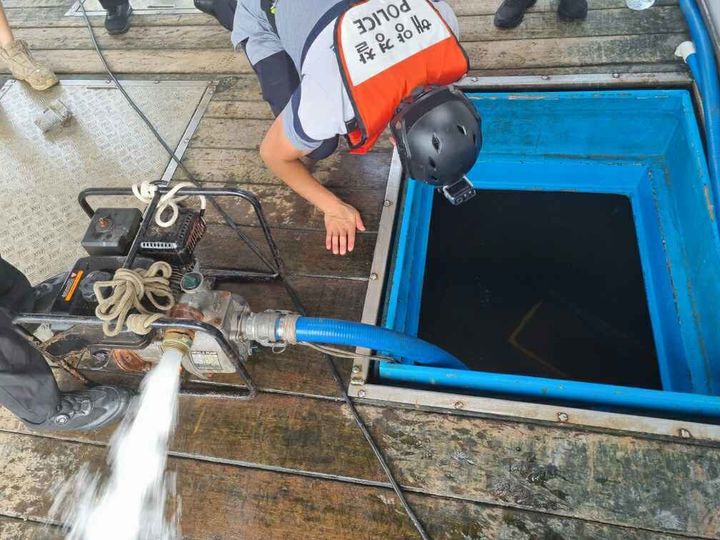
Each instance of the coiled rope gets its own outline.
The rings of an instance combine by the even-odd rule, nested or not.
[[[160,198],[155,215],[155,221],[157,225],[163,228],[171,227],[177,221],[179,214],[179,208],[177,203],[182,201],[190,197],[189,195],[183,196],[176,196],[177,192],[184,188],[196,188],[195,184],[188,182],[180,182],[164,195]],[[146,204],[151,203],[158,189],[157,185],[147,181],[141,183],[132,185],[133,194],[141,201]],[[205,211],[207,203],[205,196],[197,195],[200,200],[201,210]],[[168,208],[171,212],[169,219],[163,219],[163,215]]]
[[[106,336],[113,337],[121,333],[126,325],[131,332],[141,335],[147,335],[151,330],[151,325],[160,318],[176,304],[170,287],[171,267],[167,262],[155,262],[147,269],[117,269],[112,280],[96,282],[92,287],[99,303],[95,311],[96,316],[103,321],[103,331]],[[160,312],[152,312],[145,308],[142,303],[144,297]],[[108,294],[103,293],[105,289],[111,289]]]

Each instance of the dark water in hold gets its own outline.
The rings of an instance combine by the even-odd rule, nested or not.
[[[506,191],[479,191],[475,199],[454,208],[439,196],[434,203],[418,336],[447,349],[476,370],[579,380],[660,389],[660,380],[630,202],[624,195]]]

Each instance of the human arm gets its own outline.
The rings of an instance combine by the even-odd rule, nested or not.
[[[270,170],[292,189],[311,204],[323,212],[326,230],[326,248],[336,254],[344,255],[354,250],[357,230],[361,231],[365,230],[360,214],[356,209],[345,203],[313,177],[301,159],[308,152],[296,148],[285,135],[283,115],[273,122],[260,147],[260,155]]]

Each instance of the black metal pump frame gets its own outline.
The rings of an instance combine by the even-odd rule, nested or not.
[[[179,189],[175,196],[205,196],[212,199],[219,197],[233,197],[242,199],[250,204],[258,221],[271,255],[271,262],[261,253],[253,241],[242,232],[233,220],[225,221],[268,269],[267,273],[221,268],[213,268],[203,269],[203,274],[212,278],[225,281],[269,281],[283,278],[283,263],[260,202],[254,194],[235,188],[187,188]],[[204,322],[181,319],[162,318],[151,325],[154,330],[183,329],[207,334],[214,339],[231,361],[246,388],[240,389],[217,390],[226,385],[210,385],[193,382],[194,389],[181,388],[181,394],[208,398],[242,400],[249,400],[256,396],[257,388],[250,374],[242,361],[236,348],[221,329]],[[54,313],[21,313],[14,316],[13,321],[15,325],[44,324],[100,326],[103,322],[95,317],[81,316],[72,316]],[[169,192],[171,188],[158,184],[158,188],[143,214],[143,220],[124,261],[123,268],[130,268],[136,259],[142,238],[150,224],[158,207],[161,197]],[[134,196],[131,188],[89,188],[82,191],[78,196],[79,205],[90,219],[94,216],[95,210],[86,200],[91,197]]]

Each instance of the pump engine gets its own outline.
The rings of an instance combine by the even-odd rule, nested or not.
[[[137,237],[137,252],[132,268],[148,269],[156,261],[167,262],[172,268],[171,288],[176,304],[166,316],[173,318],[201,321],[215,326],[233,341],[241,360],[245,360],[250,353],[250,344],[242,338],[239,326],[244,316],[249,315],[249,307],[242,297],[227,291],[213,289],[213,283],[202,274],[194,252],[206,229],[206,223],[201,211],[179,207],[177,219],[170,227],[161,227],[154,221],[141,233],[142,213],[135,208],[102,208],[96,209],[81,244],[89,255],[78,260],[67,274],[48,281],[36,288],[40,292],[36,311],[75,316],[94,316],[98,303],[94,288],[96,283],[110,280],[124,262]],[[46,328],[53,335],[44,343],[45,351],[57,357],[89,353],[92,364],[100,368],[112,360],[125,371],[147,371],[159,360],[162,353],[160,340],[154,331],[142,336],[124,330],[117,336],[107,337],[99,326],[54,324]],[[192,335],[192,344],[182,366],[189,372],[201,378],[214,374],[235,373],[236,367],[213,338],[203,333]]]

